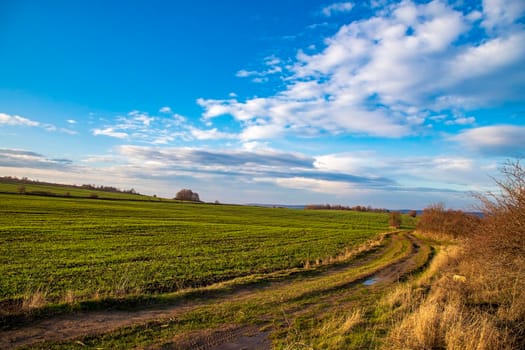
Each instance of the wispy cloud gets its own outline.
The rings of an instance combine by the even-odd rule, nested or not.
[[[172,109],[170,108],[172,107],[166,106],[161,108],[160,107],[159,112],[162,113],[169,114],[173,113]]]
[[[128,138],[129,136],[127,133],[123,132],[115,131],[115,129],[111,127],[106,127],[108,128],[101,129],[95,128],[97,129],[93,129],[93,135],[95,136],[99,136],[99,135],[112,137],[122,139]]]
[[[145,112],[135,110],[130,112],[123,116],[118,116],[110,120],[104,120],[103,126],[91,130],[94,136],[106,136],[119,139],[125,139],[131,142],[137,142],[156,145],[169,144],[177,140],[182,140],[186,142],[194,140],[220,140],[235,139],[239,136],[232,133],[220,131],[216,128],[200,128],[195,126],[188,122],[188,118],[179,114],[175,113],[168,107],[162,107],[159,112],[162,116],[152,116]]]
[[[0,113],[0,127],[4,125],[9,126],[35,127],[41,128],[49,132],[60,132],[65,133],[71,135],[76,135],[77,133],[76,131],[65,128],[60,128],[52,124],[48,123],[44,123],[36,121],[17,115],[12,115],[4,113]],[[69,121],[68,122],[69,124],[73,124]]]
[[[278,74],[283,72],[283,62],[277,57],[272,55],[265,58],[264,63],[264,68],[261,70],[250,70],[242,69],[237,72],[235,76],[242,78],[252,78],[252,81],[256,83],[261,83],[265,82],[269,80],[268,76]]]
[[[475,123],[476,119],[473,117],[458,117],[452,120],[448,120],[444,123],[447,125],[467,125]]]
[[[4,113],[0,113],[0,126],[2,125],[17,126],[26,126],[33,127],[40,126],[40,123],[17,115],[11,115]]]
[[[49,169],[59,169],[63,170],[69,167],[72,163],[72,161],[67,159],[50,159],[41,154],[31,151],[12,149],[0,149],[0,167],[28,168]]]

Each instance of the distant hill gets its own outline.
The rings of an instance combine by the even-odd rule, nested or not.
[[[304,205],[292,205],[274,204],[270,204],[252,203],[248,203],[247,206],[265,207],[268,208],[279,208],[298,209],[305,209],[306,206]]]
[[[148,196],[137,193],[134,189],[126,190],[121,190],[115,187],[108,186],[84,185],[72,185],[51,183],[33,180],[25,178],[7,177],[0,177],[0,193],[7,194],[31,195],[57,197],[86,198],[95,199],[118,200],[158,201],[165,200],[154,196]]]

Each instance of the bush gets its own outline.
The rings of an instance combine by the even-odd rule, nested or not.
[[[181,189],[176,195],[175,199],[179,200],[188,201],[200,202],[199,194],[189,189]]]
[[[401,217],[401,213],[399,212],[392,212],[390,213],[389,224],[390,226],[395,228],[398,229],[401,225],[402,220]]]
[[[480,223],[480,218],[475,215],[466,213],[460,210],[454,210],[450,209],[446,210],[442,204],[435,204],[424,209],[417,226],[417,230],[424,232],[453,237],[453,238],[466,237],[473,234],[477,229]]]

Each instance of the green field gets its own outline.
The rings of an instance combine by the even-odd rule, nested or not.
[[[77,300],[97,298],[101,296],[120,296],[169,292],[184,288],[201,286],[236,277],[302,266],[308,261],[330,257],[388,230],[388,214],[358,213],[346,211],[310,211],[239,206],[118,200],[112,201],[92,199],[63,198],[2,194],[0,200],[0,301],[20,300],[37,292],[43,293],[48,302],[59,302],[72,295]]]

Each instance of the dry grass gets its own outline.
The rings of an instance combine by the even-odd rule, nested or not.
[[[319,258],[312,262],[310,260],[306,260],[303,265],[303,269],[310,269],[316,267],[335,264],[345,262],[364,253],[382,245],[388,233],[379,235],[377,239],[370,240],[362,244],[355,248],[347,248],[339,254],[334,256],[329,256],[323,259]]]
[[[363,312],[361,309],[357,309],[352,312],[348,314],[343,318],[343,321],[338,331],[344,334],[349,334],[356,326],[362,322],[363,318]]]
[[[73,304],[75,303],[77,299],[73,290],[70,289],[66,291],[64,295],[63,301],[68,304]]]
[[[340,313],[336,314],[324,320],[312,338],[316,339],[317,344],[320,348],[333,349],[341,349],[346,348],[345,344],[347,340],[347,336],[350,334],[365,321],[364,310],[360,308],[356,308]]]
[[[40,308],[44,306],[47,302],[47,292],[44,290],[39,289],[33,292],[27,292],[24,296],[22,302],[22,310],[28,311],[34,309]]]
[[[510,349],[515,348],[515,340],[506,329],[498,326],[498,317],[474,307],[468,303],[464,283],[454,281],[447,276],[443,276],[433,284],[431,291],[426,298],[421,298],[421,294],[413,293],[418,289],[413,289],[408,285],[401,289],[393,292],[385,299],[390,302],[401,303],[399,310],[408,311],[401,317],[401,321],[392,329],[385,343],[387,349],[430,349],[434,348],[471,350]]]
[[[399,323],[392,328],[385,343],[387,349],[429,349],[434,348],[476,350],[525,348],[525,253],[525,169],[518,163],[512,163],[502,170],[507,179],[497,182],[501,189],[500,195],[480,196],[485,216],[468,237],[461,237],[456,245],[441,250],[425,273],[417,281],[395,289],[382,300],[386,307],[397,310]],[[429,293],[422,297],[417,292],[417,286],[429,286]],[[437,230],[438,236],[432,234],[433,239],[447,237],[441,225]],[[452,212],[456,218],[462,215]],[[471,227],[470,220],[465,227]]]

